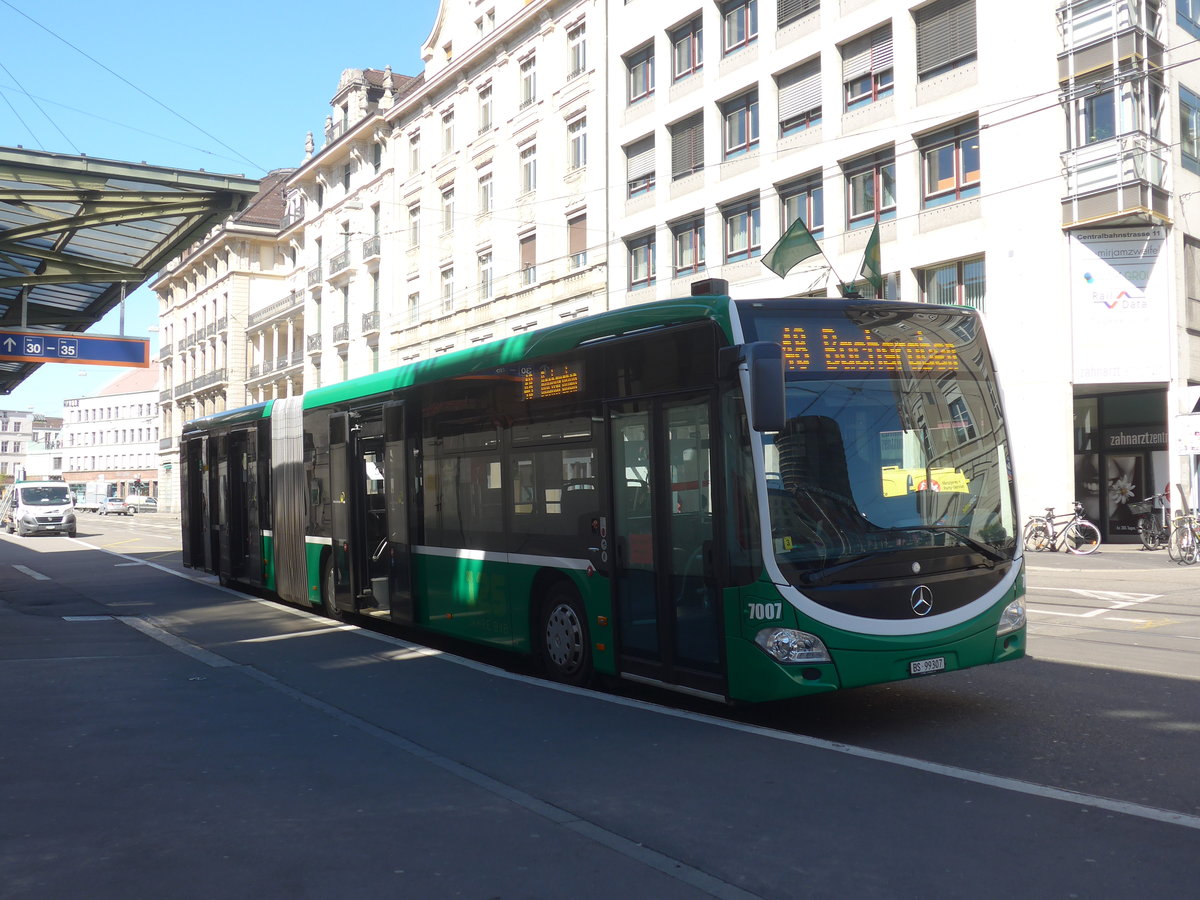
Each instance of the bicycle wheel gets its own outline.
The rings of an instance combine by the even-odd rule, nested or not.
[[[1180,549],[1180,563],[1187,565],[1193,565],[1197,560],[1199,549],[1196,530],[1194,525],[1181,526],[1183,531],[1181,538]]]
[[[1163,540],[1162,532],[1156,519],[1151,513],[1138,518],[1138,531],[1144,550],[1156,550],[1161,548]]]
[[[1041,521],[1034,520],[1029,522],[1024,529],[1023,538],[1023,544],[1026,551],[1035,552],[1040,552],[1049,548],[1051,543],[1050,533],[1045,523]]]
[[[1085,520],[1077,520],[1068,524],[1064,533],[1064,544],[1069,551],[1078,555],[1087,555],[1098,549],[1100,542],[1100,532],[1096,526]]]
[[[1167,546],[1169,558],[1176,563],[1183,563],[1181,546],[1184,542],[1185,535],[1191,531],[1186,525],[1177,525],[1172,529]]]

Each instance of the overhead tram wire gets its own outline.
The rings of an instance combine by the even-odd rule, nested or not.
[[[78,154],[80,150],[74,143],[65,133],[55,120],[51,117],[36,99],[32,97],[13,73],[0,61],[0,67],[17,86],[31,101],[38,110],[62,137],[69,146]],[[29,128],[28,124],[22,118],[22,124]],[[39,140],[39,146],[42,146]]]
[[[227,144],[176,110],[169,106],[92,56],[85,51],[15,6],[8,0],[0,0],[6,6],[33,24],[69,47],[125,84],[229,151],[259,171],[268,172],[267,168],[250,159],[235,148]]]
[[[9,99],[4,91],[0,88],[0,93],[5,94],[4,98],[6,103],[17,119],[30,135],[39,148],[44,151],[45,147],[32,128],[25,120],[15,106]],[[9,71],[5,69],[6,74]]]

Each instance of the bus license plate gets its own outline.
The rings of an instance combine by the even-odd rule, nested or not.
[[[910,663],[910,675],[921,675],[930,674],[945,670],[945,657],[934,658],[916,661]]]

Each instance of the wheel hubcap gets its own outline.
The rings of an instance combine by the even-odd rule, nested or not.
[[[549,658],[560,670],[571,671],[578,666],[582,656],[582,626],[574,610],[565,603],[555,607],[548,617],[546,627],[546,646]]]

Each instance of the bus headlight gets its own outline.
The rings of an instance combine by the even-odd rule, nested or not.
[[[1003,636],[1024,627],[1026,623],[1026,610],[1023,596],[1011,601],[1002,612],[995,636]]]
[[[754,640],[770,657],[783,664],[792,664],[830,662],[831,658],[823,642],[817,637],[811,634],[793,629],[779,628],[769,628],[759,631]]]

